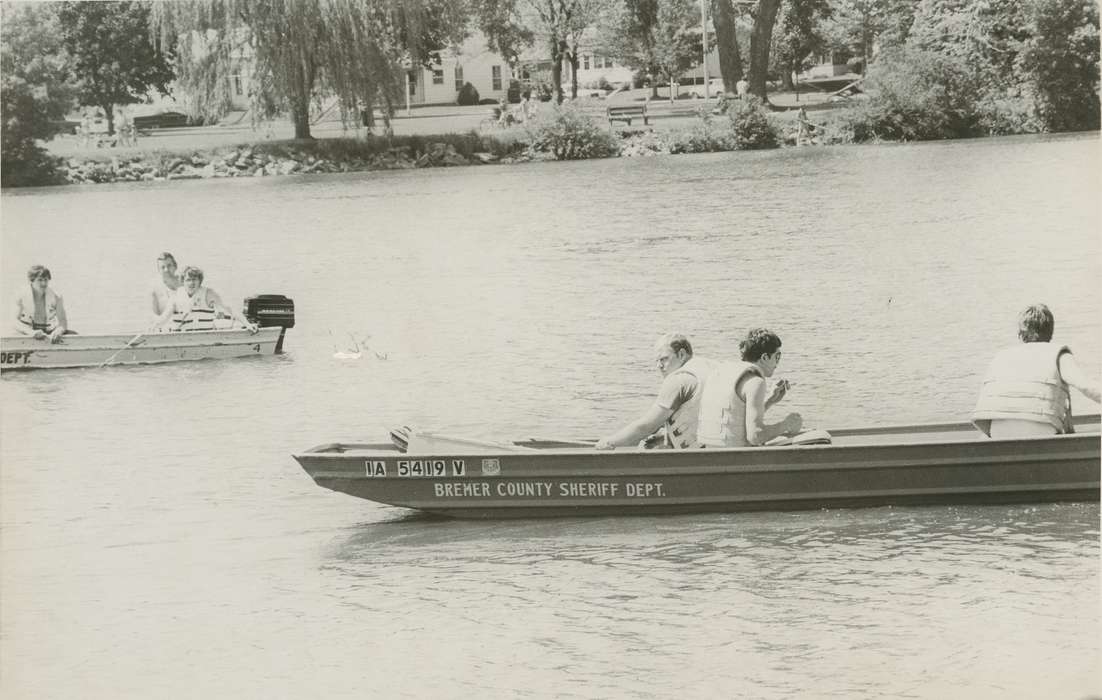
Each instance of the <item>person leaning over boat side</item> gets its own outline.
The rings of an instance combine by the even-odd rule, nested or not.
[[[253,333],[258,332],[258,326],[250,322],[239,313],[225,305],[216,291],[203,285],[204,275],[202,270],[193,266],[186,266],[182,272],[183,284],[171,298],[171,302],[154,322],[154,327],[159,327],[171,320],[173,324],[172,331],[186,331],[213,330],[215,315],[220,312],[232,318]]]
[[[52,277],[49,269],[41,265],[33,265],[28,270],[27,275],[29,284],[16,295],[16,332],[22,335],[31,335],[38,339],[47,339],[52,343],[60,342],[63,335],[76,333],[69,330],[62,296],[48,286]]]
[[[705,447],[743,447],[761,445],[774,438],[799,432],[802,426],[802,417],[797,413],[790,413],[779,423],[765,424],[765,412],[784,397],[789,387],[787,381],[782,380],[776,383],[771,394],[766,398],[766,379],[772,377],[781,359],[781,341],[777,335],[766,329],[758,328],[749,331],[747,337],[739,343],[742,362],[719,364],[709,378],[701,395],[698,437]]]
[[[603,438],[596,443],[596,449],[604,450],[613,449],[618,446],[634,446],[665,425],[665,446],[680,449],[700,447],[696,434],[700,391],[711,366],[710,360],[694,357],[690,341],[682,334],[665,334],[657,340],[654,347],[658,369],[664,378],[655,402],[641,416],[610,436]]]
[[[170,302],[172,297],[184,282],[177,271],[177,261],[171,253],[163,252],[156,260],[158,275],[152,282],[151,293],[152,308],[154,317],[159,317]]]
[[[1022,342],[999,352],[989,365],[972,417],[972,423],[989,437],[1005,437],[1070,433],[1072,429],[1069,386],[1073,387],[1095,402],[1100,402],[1099,386],[1087,377],[1078,365],[1068,346],[1051,343],[1055,323],[1052,312],[1043,304],[1036,304],[1025,309],[1019,316],[1019,338]]]

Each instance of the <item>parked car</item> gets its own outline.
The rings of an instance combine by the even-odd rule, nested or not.
[[[148,129],[182,127],[188,125],[188,116],[182,113],[171,111],[167,111],[157,114],[134,117],[133,122],[135,128],[142,129]]]
[[[713,78],[708,81],[708,97],[715,97],[724,92],[724,84],[722,78]],[[688,91],[690,95],[696,98],[705,98],[705,88],[704,84],[690,86]]]

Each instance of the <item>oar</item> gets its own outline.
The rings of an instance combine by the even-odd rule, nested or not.
[[[122,351],[129,348],[139,339],[145,335],[145,331],[144,331],[136,335],[121,348],[111,355],[109,358],[99,365],[99,369],[113,361]]]

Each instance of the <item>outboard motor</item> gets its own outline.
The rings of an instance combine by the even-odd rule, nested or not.
[[[282,330],[275,348],[276,353],[282,353],[282,346],[286,329],[294,327],[295,321],[294,304],[293,300],[283,295],[271,294],[261,294],[248,297],[244,300],[245,306],[243,314],[249,321],[261,327],[280,326]]]

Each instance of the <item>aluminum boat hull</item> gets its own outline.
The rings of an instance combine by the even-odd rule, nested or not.
[[[149,333],[134,340],[135,335],[66,335],[60,343],[53,344],[26,336],[6,336],[0,339],[0,371],[20,370],[97,367],[106,362],[110,365],[131,365],[214,359],[222,359],[275,354],[284,330],[281,326],[262,327],[255,335],[244,329],[236,329],[167,333]]]
[[[571,441],[529,440],[501,446],[457,442],[440,449],[401,452],[391,444],[329,443],[293,456],[318,485],[375,502],[460,518],[563,517],[704,512],[789,510],[897,505],[1013,503],[1099,500],[1100,448],[1099,415],[1077,418],[1075,435],[991,440],[966,423],[831,430],[833,443],[826,445],[676,451],[629,449],[598,451],[585,447],[570,447]]]

